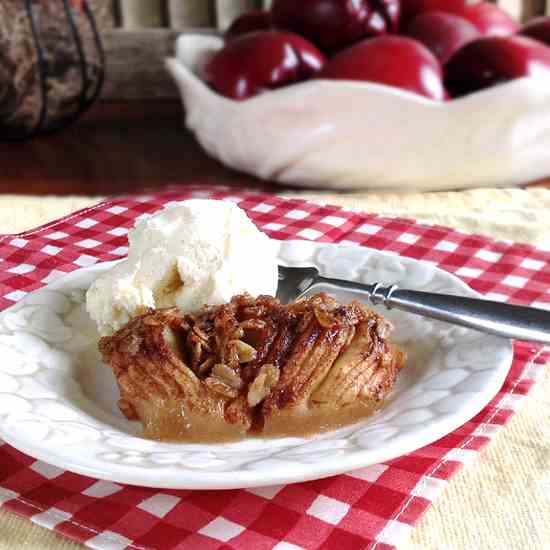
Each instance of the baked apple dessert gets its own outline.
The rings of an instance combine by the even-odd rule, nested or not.
[[[206,307],[198,314],[183,314],[176,308],[145,310],[113,335],[101,338],[99,346],[103,359],[114,372],[120,391],[119,408],[127,418],[141,420],[146,437],[160,440],[205,442],[240,439],[250,433],[274,436],[309,434],[339,427],[362,418],[380,407],[404,364],[404,354],[390,342],[391,323],[358,302],[342,305],[324,293],[284,306],[273,297],[241,295],[234,297],[229,304]]]

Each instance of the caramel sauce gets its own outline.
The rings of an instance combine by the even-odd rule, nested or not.
[[[143,425],[143,434],[145,438],[166,442],[207,443],[218,443],[234,441],[244,438],[246,434],[237,427],[222,420],[216,421],[211,418],[185,409],[181,402],[173,401],[164,402],[160,405],[142,404],[137,409]]]
[[[316,408],[310,409],[299,415],[292,411],[280,412],[277,417],[264,425],[262,433],[254,435],[267,438],[278,437],[312,437],[318,434],[338,429],[358,422],[367,418],[372,415],[380,408],[379,404],[369,404],[360,402],[348,405],[339,409]]]
[[[148,405],[140,407],[139,414],[143,421],[144,437],[164,442],[205,443],[215,443],[232,442],[252,437],[259,438],[310,437],[347,426],[368,418],[380,409],[380,404],[359,402],[338,409],[315,407],[303,410],[293,409],[279,413],[276,417],[263,425],[254,424],[247,433],[224,421],[214,422],[210,419],[206,420],[204,416],[186,411],[180,402],[169,402],[159,406]]]

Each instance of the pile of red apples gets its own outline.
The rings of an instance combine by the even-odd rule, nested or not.
[[[212,88],[222,95],[235,100],[244,100],[262,93],[310,79],[350,80],[382,84],[415,93],[434,101],[450,100],[521,77],[550,77],[550,17],[537,18],[522,27],[497,5],[483,1],[473,4],[460,0],[274,0],[270,11],[252,11],[236,19],[226,33],[224,47],[211,57],[205,67],[204,78]]]

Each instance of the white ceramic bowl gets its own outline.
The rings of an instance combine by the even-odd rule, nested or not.
[[[205,60],[223,45],[222,39],[213,36],[185,35],[177,38],[176,57],[167,60],[167,67],[178,84],[186,110],[186,124],[207,152],[229,166],[264,179],[307,187],[322,187],[338,189],[439,190],[503,186],[525,183],[550,175],[550,78],[523,78],[446,103],[433,102],[411,93],[382,85],[361,82],[314,80],[290,86],[240,102],[227,99],[214,92],[199,78]]]

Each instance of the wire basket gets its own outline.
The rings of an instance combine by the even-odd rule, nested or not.
[[[0,139],[9,141],[27,139],[37,134],[51,132],[66,126],[78,118],[99,96],[104,78],[104,55],[93,15],[86,0],[3,0],[0,4]]]

